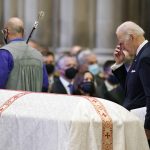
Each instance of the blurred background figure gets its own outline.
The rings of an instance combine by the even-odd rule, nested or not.
[[[78,74],[84,75],[82,74],[86,71],[88,71],[88,67],[87,56],[89,56],[91,53],[90,49],[85,49],[83,50],[78,53],[77,53],[76,57],[78,65]]]
[[[94,76],[98,75],[101,71],[101,68],[99,64],[97,59],[96,54],[89,49],[85,49],[85,50],[80,51],[77,56],[78,68],[80,74],[82,74],[86,71],[90,71]]]
[[[101,68],[99,64],[98,63],[97,57],[95,53],[91,52],[90,54],[86,56],[86,60],[88,65],[88,71],[90,71],[94,76],[98,75],[101,71]]]
[[[70,55],[75,56],[81,51],[82,51],[83,48],[82,47],[78,45],[73,45],[75,46],[71,47],[70,51]]]
[[[55,57],[53,52],[47,51],[47,52],[43,54],[44,58],[44,63],[47,64],[55,64]]]
[[[48,51],[48,53],[47,51],[44,55],[44,62],[46,66],[46,68],[48,75],[49,86],[48,91],[49,93],[51,90],[51,88],[54,81],[54,78],[58,76],[55,74],[55,57],[53,52]]]
[[[96,54],[89,49],[85,49],[87,50],[81,50],[83,51],[79,52],[77,56],[78,68],[79,71],[75,79],[75,86],[77,89],[76,83],[78,83],[78,79],[79,81],[81,77],[82,78],[84,73],[87,71],[91,72],[93,74],[94,78],[95,87],[96,91],[96,96],[99,97],[100,97],[100,95],[97,89],[97,87],[101,85],[103,81],[103,77],[102,79],[100,75],[101,74],[101,70],[102,70],[97,59]]]
[[[103,77],[101,77],[102,70],[102,66],[100,66],[96,55],[94,52],[91,52],[90,54],[86,56],[86,61],[88,65],[88,71],[89,71],[94,75],[95,81],[96,86],[101,85],[101,84],[103,81]],[[99,95],[97,92],[97,97]]]
[[[108,60],[104,63],[103,68],[103,73],[105,77],[105,78],[102,84],[97,87],[98,91],[97,91],[99,94],[101,98],[109,100],[122,105],[124,97],[124,92],[118,80],[112,72],[111,67],[115,62],[114,60]]]
[[[43,54],[48,52],[48,48],[46,46],[42,46],[41,44],[36,41],[32,39],[30,39],[30,42],[29,40],[28,45],[36,49]]]
[[[58,59],[57,65],[57,69],[58,69],[60,74],[58,78],[55,78],[54,83],[52,85],[51,91],[49,92],[53,93],[66,94],[71,94],[73,93],[73,89],[74,79],[78,71],[77,68],[77,63],[75,58],[70,55],[63,55],[65,56],[60,56],[62,57]]]
[[[76,84],[77,84],[77,88],[74,90],[74,94],[79,95],[92,96],[96,96],[95,86],[94,81],[94,76],[91,72],[87,71],[85,72],[84,72],[82,77],[78,81]]]

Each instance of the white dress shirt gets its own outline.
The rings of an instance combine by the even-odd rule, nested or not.
[[[65,88],[67,92],[67,94],[71,94],[70,91],[69,85],[73,83],[71,83],[69,82],[62,77],[60,75],[59,79],[60,77],[60,80]]]

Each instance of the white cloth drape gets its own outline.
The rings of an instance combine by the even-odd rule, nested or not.
[[[143,123],[144,124],[146,112],[146,107],[141,107],[143,108],[132,109],[131,112],[139,118]]]
[[[102,150],[102,122],[99,116],[90,102],[83,97],[77,96],[72,96],[55,94],[33,93],[29,93],[16,99],[8,108],[1,112],[0,121],[0,150]],[[102,99],[97,98],[97,100],[101,102],[107,111],[111,118],[113,123],[113,150],[149,150],[142,122],[135,116],[124,108],[112,102]],[[0,90],[0,107],[9,99],[13,96],[21,92],[21,91]]]

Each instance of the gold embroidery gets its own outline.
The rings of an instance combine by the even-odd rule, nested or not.
[[[11,104],[19,98],[25,95],[31,93],[29,92],[23,92],[21,93],[20,93],[16,95],[15,95],[7,100],[0,108],[0,117],[2,113],[2,112],[8,108]]]
[[[111,118],[107,112],[103,104],[95,98],[93,97],[88,97],[84,96],[84,98],[85,98],[91,102],[94,107],[96,111],[100,117],[102,121],[102,150],[113,150],[113,123]]]

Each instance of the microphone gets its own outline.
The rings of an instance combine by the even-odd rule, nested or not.
[[[29,41],[31,37],[33,32],[37,27],[39,23],[39,22],[45,15],[44,11],[40,11],[38,14],[38,18],[35,22],[29,36],[26,42],[28,44]]]

